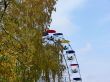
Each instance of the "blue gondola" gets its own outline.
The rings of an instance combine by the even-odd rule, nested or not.
[[[77,81],[81,81],[83,79],[79,78],[73,78],[73,80]]]
[[[68,54],[75,53],[75,51],[74,50],[70,50],[65,52]]]
[[[56,35],[63,35],[63,33],[56,33],[52,35],[58,36]]]

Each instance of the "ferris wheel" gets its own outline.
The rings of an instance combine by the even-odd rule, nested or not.
[[[63,33],[56,33],[56,31],[55,30],[51,30],[47,29],[43,34],[43,40],[44,40],[49,43],[51,44],[56,43],[58,43],[58,44],[58,45],[63,47],[63,51],[60,52],[62,57],[62,61],[60,62],[63,66],[64,64],[64,71],[62,73],[61,82],[82,82],[82,80],[81,76],[78,62],[76,56],[75,52],[72,48],[70,44],[70,41],[65,39],[63,35]],[[59,44],[58,41],[59,42],[61,43]]]

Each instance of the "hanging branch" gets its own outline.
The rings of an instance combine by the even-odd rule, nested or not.
[[[0,25],[2,22],[2,20],[8,7],[10,3],[11,2],[7,2],[6,0],[4,0],[4,10],[0,18]],[[1,25],[1,29],[8,35],[10,35],[11,39],[12,38],[21,44],[21,43],[18,39],[13,36]]]

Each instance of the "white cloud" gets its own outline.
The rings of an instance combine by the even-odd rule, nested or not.
[[[52,24],[52,28],[56,29],[58,32],[61,32],[65,34],[66,35],[71,35],[76,31],[76,27],[78,27],[73,23],[72,22],[68,17],[64,16],[62,17],[60,14],[59,16],[55,16],[55,17]],[[61,17],[60,18],[60,16],[61,16]]]
[[[61,32],[68,36],[74,35],[72,34],[77,31],[78,27],[78,25],[74,24],[74,20],[75,22],[74,17],[74,12],[73,14],[74,10],[75,10],[83,6],[86,0],[60,0],[57,2],[56,9],[57,7],[57,12],[53,13],[53,17],[52,15],[53,21],[51,25],[51,28],[54,29],[55,29],[59,32]],[[73,13],[71,16],[71,11]]]
[[[87,42],[84,47],[83,47],[79,49],[78,48],[78,53],[81,54],[88,54],[88,51],[89,53],[92,49],[92,44],[89,42]]]

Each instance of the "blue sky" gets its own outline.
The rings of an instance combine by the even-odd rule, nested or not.
[[[73,48],[76,52],[77,56],[80,66],[83,82],[110,82],[110,63],[109,65],[110,59],[110,20],[110,0],[59,0],[57,3],[56,8],[57,6],[57,12],[53,13],[53,17],[52,15],[53,21],[51,27],[52,29],[56,29],[58,33],[59,32],[65,33],[64,34],[65,38],[71,41],[71,44]]]

